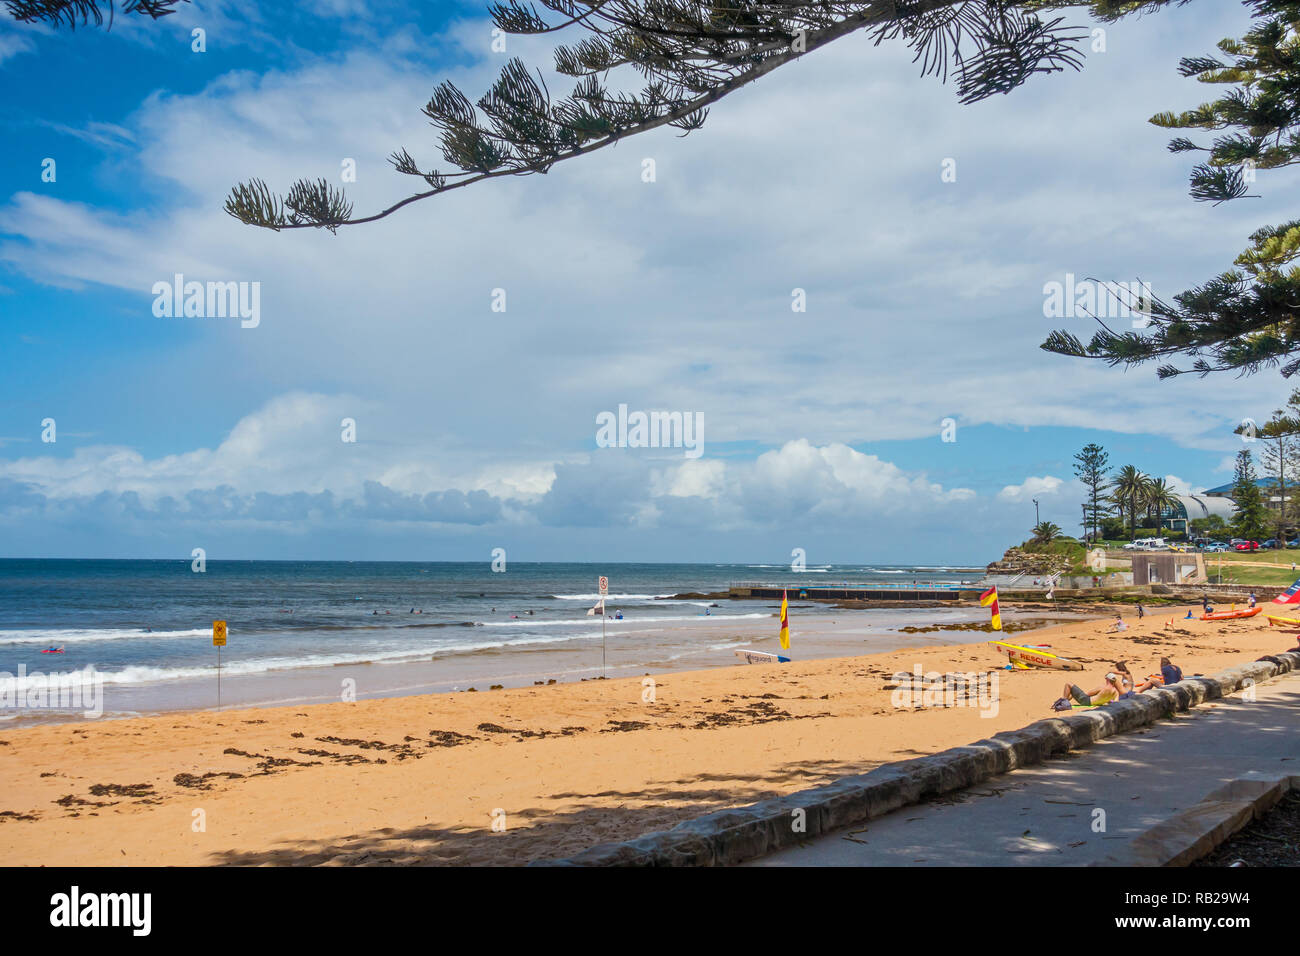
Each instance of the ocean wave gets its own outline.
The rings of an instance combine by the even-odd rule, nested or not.
[[[120,629],[29,629],[9,631],[0,631],[0,645],[13,644],[42,644],[60,646],[66,643],[74,643],[131,639],[157,639],[208,636],[212,635],[212,628],[176,630],[146,630],[142,628]]]
[[[599,625],[603,618],[597,614],[593,616],[573,619],[544,620],[533,618],[523,618],[504,621],[493,621],[473,622],[477,625],[485,627],[541,627]],[[630,617],[625,615],[623,619],[614,623],[626,624],[688,622],[704,617],[714,620],[739,620],[770,617],[770,613],[758,612],[741,614],[727,614],[707,615],[703,614],[647,617]],[[610,618],[604,617],[606,624],[610,623]],[[697,606],[711,606],[705,602]]]
[[[222,677],[247,676],[279,671],[355,666],[377,663],[412,663],[461,654],[476,654],[571,642],[589,643],[599,639],[599,633],[572,633],[548,636],[534,635],[511,639],[455,642],[420,648],[406,648],[317,655],[295,658],[277,657],[243,660],[227,660],[222,667]],[[169,666],[129,665],[116,670],[96,670],[96,675],[106,684],[130,685],[162,683],[192,679],[215,678],[216,664]],[[48,675],[70,673],[52,668],[48,670],[30,670],[21,680],[9,672],[0,672],[0,679],[11,693],[26,694],[29,688],[45,686]],[[614,629],[607,632],[609,638],[631,635],[629,631]]]

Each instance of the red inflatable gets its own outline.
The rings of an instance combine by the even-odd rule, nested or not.
[[[1285,604],[1300,604],[1300,578],[1295,583],[1274,598],[1272,603]]]

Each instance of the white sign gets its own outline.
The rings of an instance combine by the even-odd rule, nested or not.
[[[603,596],[608,593],[608,580],[607,576],[599,576],[599,593]]]

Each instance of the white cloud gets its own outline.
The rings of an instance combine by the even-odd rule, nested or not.
[[[1170,487],[1175,494],[1184,495],[1193,495],[1205,491],[1204,486],[1194,486],[1189,482],[1173,474],[1169,474],[1164,477],[1166,485]]]
[[[1028,501],[1038,496],[1055,495],[1060,492],[1065,483],[1062,479],[1051,476],[1045,476],[1039,477],[1029,476],[1019,485],[1007,485],[999,492],[997,497],[1001,500],[1011,502],[1019,502]]]
[[[237,369],[244,387],[208,391],[204,402],[238,424],[220,446],[146,458],[131,447],[81,448],[68,459],[22,458],[0,471],[67,500],[104,490],[152,501],[225,487],[247,494],[322,493],[362,501],[371,482],[399,496],[372,500],[393,514],[455,514],[456,501],[414,506],[408,498],[477,491],[502,504],[502,520],[531,523],[609,520],[619,527],[741,527],[820,520],[863,542],[926,512],[937,534],[995,539],[1017,503],[1052,495],[1061,515],[1078,511],[1061,479],[1033,476],[990,497],[853,449],[873,441],[937,436],[944,417],[971,425],[1062,426],[1164,435],[1189,447],[1223,449],[1221,435],[1248,412],[1261,421],[1280,399],[1274,378],[1155,381],[1154,376],[1043,354],[1042,282],[1065,274],[1148,279],[1162,295],[1221,271],[1259,223],[1256,209],[1207,209],[1187,199],[1183,172],[1146,116],[1194,100],[1195,88],[1169,68],[1196,38],[1231,34],[1242,12],[1208,10],[1191,31],[1171,32],[1169,14],[1112,27],[1112,49],[1080,74],[1040,78],[1012,95],[967,108],[934,80],[918,78],[906,50],[855,36],[813,55],[719,104],[703,130],[685,139],[662,130],[529,178],[493,181],[415,205],[385,221],[339,233],[255,231],[220,210],[232,183],[258,175],[280,190],[302,175],[337,180],[343,159],[356,159],[360,179],[348,188],[359,212],[378,209],[412,188],[385,160],[397,146],[442,166],[420,106],[444,76],[478,98],[502,62],[488,53],[486,20],[461,21],[432,39],[407,28],[344,53],[262,73],[232,71],[194,94],[156,93],[130,115],[78,130],[114,146],[103,171],[120,176],[130,201],[117,211],[85,205],[73,191],[17,191],[0,210],[0,257],[15,271],[86,297],[111,288],[104,323],[153,323],[168,380],[209,381],[213,369]],[[740,441],[771,449],[753,461],[643,462],[591,453],[594,413],[620,404],[703,412],[712,445]],[[179,271],[191,278],[261,281],[262,326],[151,317],[149,287]],[[147,409],[171,398],[160,376],[120,376],[119,357],[93,358],[129,404]],[[270,43],[239,28],[237,5],[219,4],[211,33]],[[511,51],[545,67],[545,41],[510,39]],[[361,442],[338,442],[338,418],[357,417]],[[984,480],[990,483],[1061,465],[1033,462]],[[433,48],[457,50],[454,68],[428,66]],[[1270,177],[1270,199],[1283,204],[1298,195]],[[808,291],[808,313],[790,313],[792,288]],[[508,312],[488,311],[492,289],[507,290]],[[957,158],[958,182],[941,183],[940,162]],[[642,158],[657,159],[657,182],[640,181]],[[1124,175],[1116,175],[1115,144],[1124,143]],[[148,205],[129,190],[152,183]],[[353,0],[333,0],[330,11],[348,13]]]
[[[1169,290],[1221,269],[1256,223],[1254,210],[1207,212],[1190,202],[1144,106],[1188,97],[1186,81],[1162,75],[1133,105],[1129,77],[1171,43],[1137,19],[1114,28],[1133,40],[1091,60],[1082,75],[1050,78],[972,108],[955,104],[952,89],[918,77],[905,49],[852,37],[727,100],[702,131],[684,140],[665,130],[555,168],[548,176],[493,182],[418,204],[381,223],[341,233],[266,233],[239,225],[220,210],[234,181],[258,175],[280,189],[301,175],[337,179],[343,158],[357,159],[360,179],[348,188],[359,211],[380,208],[411,188],[385,161],[399,145],[438,165],[419,106],[443,74],[477,96],[501,64],[483,44],[484,20],[455,23],[440,40],[459,44],[472,64],[431,72],[415,55],[364,50],[265,75],[231,73],[194,95],[158,94],[119,126],[135,139],[140,175],[174,187],[162,208],[113,215],[55,196],[19,192],[0,213],[0,257],[43,282],[106,284],[133,292],[143,313],[151,283],[172,274],[262,280],[264,322],[254,335],[211,326],[195,362],[234,362],[298,388],[342,374],[345,388],[386,402],[391,414],[477,395],[456,428],[459,440],[505,444],[529,435],[549,450],[584,444],[592,412],[622,402],[706,411],[712,440],[858,442],[931,435],[942,417],[956,414],[964,424],[1055,425],[1165,434],[1192,444],[1223,423],[1185,412],[1204,395],[1204,385],[1042,354],[1041,282],[1065,273],[1142,276]],[[1221,405],[1266,408],[1276,387],[1262,378],[1214,381]],[[1083,173],[1112,168],[1113,142],[1131,140],[1125,175],[1091,187]],[[790,327],[790,289],[806,288],[810,311]],[[545,43],[511,39],[512,49],[545,66]],[[940,160],[958,159],[958,182],[940,183]],[[489,313],[488,294],[507,289],[509,312]],[[645,155],[659,163],[656,183],[639,181]],[[1211,236],[1189,253],[1187,233]],[[897,149],[876,148],[885,134]]]
[[[14,28],[0,25],[0,65],[3,65],[6,61],[23,53],[33,53],[37,50],[34,41],[21,33],[15,32]]]

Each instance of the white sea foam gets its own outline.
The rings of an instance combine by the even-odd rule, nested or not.
[[[74,643],[131,639],[160,639],[188,637],[210,636],[212,632],[209,628],[163,631],[159,630],[150,631],[140,628],[110,629],[41,629],[0,631],[0,645],[11,644],[42,644],[60,646],[66,643]]]
[[[635,594],[608,594],[604,596],[605,602],[642,600],[649,601],[664,597],[670,597],[673,595]],[[586,593],[582,594],[560,595],[553,596],[559,600],[599,601],[602,596],[598,593]]]
[[[222,676],[229,677],[261,674],[266,672],[382,663],[397,663],[429,660],[434,657],[537,645],[550,645],[568,642],[588,642],[599,639],[599,633],[526,636],[509,640],[466,641],[443,643],[417,648],[381,649],[299,657],[272,657],[227,661],[222,665]],[[97,670],[105,684],[145,684],[214,677],[216,669],[214,663],[209,665],[167,666],[131,665],[115,670]],[[608,637],[618,637],[631,632],[609,629]]]
[[[492,627],[523,627],[584,626],[599,625],[603,619],[599,614],[588,617],[571,619],[543,620],[532,618],[522,618],[503,621],[474,621],[475,626]],[[712,620],[740,620],[770,617],[769,613],[753,612],[742,614],[700,614],[669,616],[641,617],[624,615],[623,619],[614,623],[664,623],[693,621],[701,617],[706,617]],[[706,602],[697,604],[704,607],[712,606]],[[608,614],[604,619],[606,624],[611,623]]]

